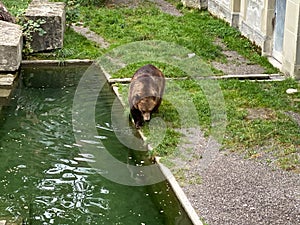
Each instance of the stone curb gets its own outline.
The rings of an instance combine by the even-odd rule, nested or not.
[[[90,65],[95,62],[94,60],[86,59],[71,59],[69,60],[33,60],[23,60],[21,63],[21,65],[25,66],[40,65],[45,66],[52,65],[50,66],[57,65],[55,66],[59,65],[63,66],[68,65]]]

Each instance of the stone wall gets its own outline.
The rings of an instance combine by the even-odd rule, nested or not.
[[[268,0],[248,0],[243,3],[243,9],[242,7],[241,15],[240,30],[242,34],[263,48],[264,48],[264,44],[266,39],[267,39],[264,27],[263,26],[263,21],[262,19],[264,16],[265,11],[266,7],[266,3],[264,3]]]
[[[284,34],[283,48],[283,52],[282,71],[300,80],[300,0],[287,0],[286,11],[285,29]]]
[[[208,1],[208,10],[214,15],[215,15],[220,18],[225,20],[226,21],[230,23],[231,13],[230,8],[231,0],[212,0]]]
[[[241,1],[233,0],[208,0],[208,10],[214,15],[228,22],[231,26],[236,27],[240,26],[239,25],[240,2]]]
[[[1,21],[0,22],[0,71],[14,71],[18,70],[22,59],[22,55],[23,39],[22,30],[21,26],[9,22]]]

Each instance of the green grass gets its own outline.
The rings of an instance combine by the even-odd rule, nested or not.
[[[81,7],[79,21],[85,21],[86,26],[102,36],[111,43],[113,47],[136,41],[151,40],[162,40],[175,43],[184,46],[201,57],[204,61],[209,62],[213,60],[224,60],[224,57],[219,46],[213,42],[218,38],[222,39],[229,49],[235,50],[249,59],[251,63],[256,63],[262,65],[268,73],[274,73],[278,71],[272,67],[265,57],[260,56],[257,47],[251,44],[251,42],[241,36],[240,32],[226,23],[218,19],[214,18],[207,12],[192,11],[184,10],[184,17],[175,17],[164,13],[149,3],[143,7],[134,9],[122,8],[107,8]]]
[[[31,0],[2,0],[2,2],[7,8],[12,15],[17,16],[18,16],[24,12],[28,5]]]
[[[224,60],[224,56],[221,51],[220,47],[213,42],[217,39],[222,39],[229,49],[235,50],[249,59],[251,63],[256,63],[262,65],[265,69],[267,73],[274,73],[278,71],[272,67],[265,57],[262,57],[255,46],[241,35],[236,29],[231,27],[226,23],[218,19],[214,18],[208,13],[204,11],[182,9],[184,16],[180,17],[175,17],[162,12],[151,3],[146,2],[140,7],[132,9],[126,8],[113,8],[101,7],[103,0],[74,0],[76,1],[63,0],[67,5],[67,23],[79,21],[84,22],[89,28],[103,37],[111,44],[110,49],[104,50],[90,42],[82,39],[81,35],[76,35],[69,30],[66,32],[64,48],[60,51],[54,51],[53,54],[35,54],[34,58],[42,58],[53,57],[69,59],[72,58],[87,58],[96,59],[100,55],[112,49],[117,46],[136,41],[151,40],[162,40],[168,42],[172,42],[185,47],[195,53],[208,63],[213,60]],[[4,2],[13,14],[17,15],[25,9],[28,4],[28,0],[19,0],[11,1],[5,0]],[[171,0],[174,3],[180,7],[180,2]],[[89,3],[87,7],[85,3]]]

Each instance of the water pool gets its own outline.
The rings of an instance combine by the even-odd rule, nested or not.
[[[19,86],[9,106],[3,107],[0,117],[0,218],[23,221],[23,224],[92,224],[157,225],[174,224],[187,225],[191,223],[168,184],[164,182],[145,186],[132,186],[119,184],[111,181],[102,176],[105,172],[90,166],[90,162],[93,156],[81,152],[75,140],[72,125],[72,107],[75,90],[82,75],[87,68],[86,66],[74,66],[70,67],[34,67],[22,68]],[[107,84],[102,90],[97,101],[96,116],[96,128],[100,138],[105,145],[117,159],[129,164],[139,164],[147,160],[145,152],[137,152],[122,145],[116,137],[111,126],[111,107],[115,96]],[[119,110],[123,110],[121,104]]]

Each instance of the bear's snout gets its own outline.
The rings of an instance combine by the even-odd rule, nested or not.
[[[149,112],[145,112],[144,114],[143,112],[143,117],[144,121],[150,121],[150,113]]]

